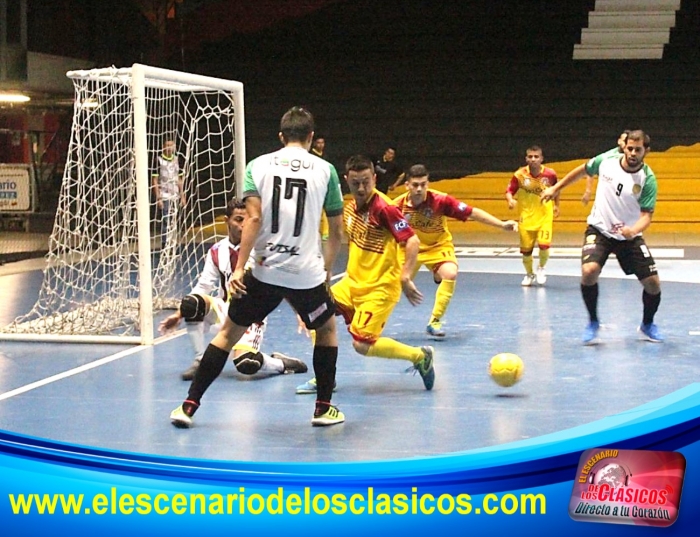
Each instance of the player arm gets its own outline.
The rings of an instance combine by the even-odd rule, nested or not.
[[[247,196],[245,200],[247,215],[247,219],[242,230],[238,259],[235,269],[236,272],[243,272],[250,256],[260,229],[262,225],[262,213],[261,198],[258,196]]]
[[[343,228],[342,213],[328,218],[329,232],[328,240],[324,242],[323,254],[324,258],[324,264],[327,275],[327,279],[329,282],[335,262],[342,246]]]
[[[628,240],[633,238],[643,232],[651,225],[653,212],[651,211],[645,211],[643,210],[640,214],[640,216],[633,226],[629,227],[625,227],[621,230],[621,234]]]
[[[220,283],[219,276],[220,274],[213,260],[211,249],[207,254],[203,271],[198,279],[197,283],[190,292],[189,295],[199,295],[201,296],[210,295],[216,285]],[[178,307],[177,311],[164,319],[159,325],[158,329],[161,334],[167,333],[176,328],[180,323],[183,318],[180,308]]]
[[[563,188],[578,181],[587,175],[587,164],[585,163],[578,166],[566,174],[562,179],[552,186],[547,188],[541,193],[540,197],[542,201],[548,201],[554,199]]]
[[[581,200],[584,206],[588,204],[592,195],[593,191],[594,183],[594,176],[587,175],[586,180],[586,188]]]
[[[651,225],[653,213],[655,206],[657,194],[657,182],[655,176],[652,174],[647,177],[639,199],[640,207],[640,217],[631,227],[622,229],[621,232],[625,238],[630,239],[646,230]]]
[[[553,199],[554,204],[553,209],[553,215],[555,218],[559,216],[560,212],[560,193],[557,193]]]
[[[558,191],[557,193],[553,199],[553,217],[556,218],[559,216],[560,212],[560,194]],[[558,180],[556,176],[556,174],[553,174],[551,178],[552,178],[553,184],[557,184]]]
[[[416,306],[422,302],[423,295],[417,288],[412,280],[412,276],[416,266],[420,245],[420,239],[413,233],[401,246],[405,251],[405,256],[404,263],[401,269],[401,281],[402,291],[412,305]]]
[[[509,209],[514,209],[517,203],[513,195],[518,191],[519,187],[519,183],[517,178],[514,175],[511,179],[507,189],[505,193],[505,197],[507,201]]]
[[[401,272],[400,278],[403,292],[411,304],[415,306],[422,301],[423,296],[417,288],[412,280],[413,273],[417,263],[418,254],[420,246],[420,240],[415,234],[413,230],[398,207],[394,205],[388,205],[379,213],[380,220],[389,231],[397,242],[405,251],[405,257]]]
[[[160,203],[160,196],[159,179],[159,175],[157,174],[152,174],[152,186],[154,193],[155,200]]]
[[[484,210],[477,208],[472,208],[470,218],[478,222],[505,230],[512,230],[516,228],[517,224],[516,222],[512,220],[504,221],[497,218]]]
[[[335,166],[329,163],[330,174],[329,181],[323,208],[327,217],[329,229],[329,233],[328,240],[324,241],[323,250],[324,264],[329,282],[333,267],[342,246],[343,228],[342,214],[344,206],[339,178]]]
[[[202,272],[190,294],[211,295],[215,288],[221,284],[221,274],[213,259],[211,248],[207,254],[204,266]]]
[[[401,269],[401,278],[402,284],[412,279],[413,272],[415,268],[417,261],[420,245],[420,241],[416,235],[411,235],[402,245],[405,251],[405,258],[404,263]]]

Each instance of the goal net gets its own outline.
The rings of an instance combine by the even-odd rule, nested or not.
[[[223,216],[227,202],[235,195],[245,169],[243,86],[237,82],[137,65],[123,69],[112,68],[68,72],[75,89],[74,115],[68,155],[39,298],[31,311],[2,329],[1,339],[18,339],[152,343],[154,335],[154,315],[158,310],[175,307],[199,274],[207,247],[227,234]]]

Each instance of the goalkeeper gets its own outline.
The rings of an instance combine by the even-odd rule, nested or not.
[[[195,351],[195,361],[181,376],[183,380],[192,380],[198,368],[205,349],[205,325],[215,333],[227,316],[229,292],[226,283],[236,265],[242,230],[246,215],[245,203],[234,199],[228,203],[226,212],[228,233],[228,237],[218,242],[208,251],[203,271],[192,291],[184,297],[177,312],[169,316],[160,323],[159,330],[162,334],[177,327],[184,317],[188,334]],[[250,326],[231,352],[232,359],[238,371],[246,375],[261,373],[267,374],[306,373],[308,368],[303,361],[275,352],[269,355],[260,352],[266,323],[265,321]],[[218,288],[218,296],[212,295]]]

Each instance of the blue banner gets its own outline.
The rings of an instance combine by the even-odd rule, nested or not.
[[[90,448],[0,431],[0,525],[4,536],[52,534],[97,535],[220,535],[323,532],[330,536],[385,535],[396,532],[404,535],[503,535],[511,530],[514,535],[599,535],[644,534],[687,535],[700,525],[700,516],[695,506],[700,498],[700,384],[694,384],[651,403],[587,425],[530,440],[466,452],[425,458],[354,463],[264,463],[173,458]],[[621,450],[650,450],[682,453],[688,463],[676,522],[668,527],[658,528],[575,521],[569,515],[569,505],[581,454],[590,449],[608,447]]]

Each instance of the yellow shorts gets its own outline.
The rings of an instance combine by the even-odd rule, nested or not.
[[[538,230],[526,230],[521,227],[519,228],[520,242],[520,249],[521,253],[531,253],[534,249],[535,244],[536,242],[540,249],[545,249],[550,247],[552,238],[552,224],[550,223],[540,227]]]
[[[431,248],[418,254],[417,261],[413,276],[414,278],[421,266],[425,265],[430,270],[435,273],[442,264],[449,262],[459,265],[455,253],[454,244],[448,243]],[[399,252],[399,262],[402,266],[405,261],[405,251],[402,247]]]
[[[380,337],[391,314],[398,301],[391,298],[383,291],[361,289],[346,276],[331,287],[333,298],[348,327],[350,333],[354,340],[372,343]]]

